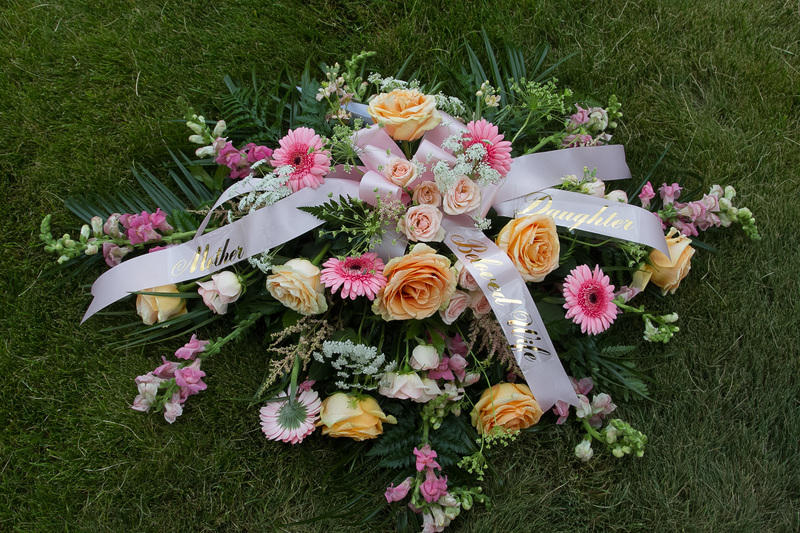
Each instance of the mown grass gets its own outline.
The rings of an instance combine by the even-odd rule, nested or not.
[[[667,182],[687,170],[703,178],[687,177],[691,185],[731,184],[757,216],[764,240],[753,244],[735,232],[713,233],[706,238],[720,253],[697,252],[690,275],[675,296],[649,302],[681,314],[681,333],[667,348],[672,355],[643,361],[654,378],[653,401],[623,405],[619,413],[650,436],[649,452],[640,460],[617,461],[606,455],[587,465],[571,457],[578,431],[564,427],[529,436],[495,460],[501,475],[486,487],[494,502],[490,510],[479,506],[454,525],[453,531],[797,531],[800,527],[800,430],[799,275],[800,109],[799,11],[796,3],[618,1],[569,5],[562,2],[294,2],[104,2],[12,2],[0,9],[0,84],[2,212],[2,343],[0,347],[0,528],[15,531],[89,530],[210,531],[282,530],[282,525],[332,509],[350,498],[341,488],[381,495],[375,480],[361,479],[345,485],[324,477],[345,444],[316,437],[298,448],[269,443],[259,434],[256,412],[244,401],[260,381],[265,367],[264,340],[255,333],[207,367],[209,390],[194,399],[176,424],[129,410],[135,376],[150,370],[160,354],[153,349],[114,350],[114,336],[100,331],[114,320],[98,316],[79,327],[91,276],[61,287],[41,274],[52,258],[42,252],[37,235],[40,218],[52,212],[56,228],[78,224],[62,204],[65,197],[133,183],[129,168],[134,161],[156,169],[167,156],[166,146],[186,146],[175,98],[182,95],[212,118],[224,75],[275,77],[285,66],[297,72],[307,63],[341,61],[362,48],[379,52],[371,66],[390,73],[414,53],[411,66],[434,76],[436,54],[456,55],[464,39],[479,47],[482,26],[495,42],[510,41],[531,49],[542,40],[552,45],[551,62],[576,53],[558,69],[561,83],[604,99],[614,92],[624,104],[625,117],[618,133],[635,176],[643,176],[668,144],[670,153],[655,177]],[[297,531],[361,531],[344,520],[293,528]],[[659,355],[663,347],[643,346],[642,355]]]

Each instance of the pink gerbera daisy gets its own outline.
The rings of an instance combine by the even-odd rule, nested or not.
[[[477,122],[473,121],[469,122],[466,126],[468,131],[463,134],[462,146],[466,149],[475,144],[482,143],[488,151],[481,161],[499,173],[504,178],[510,169],[512,160],[510,155],[511,151],[511,142],[503,140],[505,135],[499,133],[498,127],[488,122],[484,118]]]
[[[387,284],[387,279],[382,273],[385,266],[382,260],[374,253],[366,253],[358,257],[348,257],[342,261],[334,257],[323,263],[320,281],[334,293],[341,287],[341,297],[354,299],[358,296],[367,296],[369,300],[374,300],[379,290]]]
[[[287,166],[291,167],[292,171],[289,176],[289,185],[294,193],[305,187],[316,188],[324,182],[323,175],[329,171],[329,152],[323,149],[323,144],[320,137],[313,129],[303,127],[291,130],[279,142],[280,147],[273,152],[271,163],[274,167]]]
[[[260,409],[260,415],[262,430],[269,440],[278,440],[295,444],[299,443],[314,431],[321,407],[321,402],[317,393],[309,388],[301,391],[294,400],[272,401]],[[278,397],[287,397],[287,392],[281,392]]]
[[[614,286],[609,283],[609,278],[597,265],[593,271],[586,265],[581,265],[571,271],[564,282],[563,293],[566,299],[564,306],[567,310],[566,318],[571,318],[575,324],[581,324],[581,332],[596,335],[606,330],[614,320],[619,311],[618,307],[613,303],[614,293]]]

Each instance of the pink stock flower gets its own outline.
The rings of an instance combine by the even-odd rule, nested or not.
[[[428,378],[434,380],[439,379],[452,380],[456,379],[450,368],[449,362],[450,358],[446,356],[441,359],[440,363],[437,368],[428,371]]]
[[[564,307],[567,311],[566,318],[571,318],[575,324],[581,324],[581,332],[596,335],[606,330],[616,318],[619,310],[613,302],[614,288],[609,279],[597,265],[593,271],[586,265],[580,265],[570,272],[564,283],[563,293],[566,300]]]
[[[204,351],[206,346],[210,343],[210,341],[200,340],[193,334],[189,342],[175,352],[175,357],[182,359],[194,359],[196,355]]]
[[[648,208],[651,200],[655,197],[655,192],[653,189],[652,184],[648,181],[643,187],[638,197],[640,200],[643,208]]]
[[[563,424],[567,419],[569,415],[570,409],[570,405],[562,400],[558,400],[553,408],[554,413],[559,416],[558,420],[556,422],[557,426]]]
[[[571,377],[570,380],[572,384],[574,391],[579,395],[587,395],[593,388],[593,379],[590,377],[586,377],[579,380],[575,378]]]
[[[324,182],[324,174],[328,172],[330,152],[323,150],[323,144],[320,138],[313,129],[303,127],[291,130],[279,142],[280,147],[272,153],[272,165],[276,167],[289,165],[292,169],[288,184],[294,192],[306,187],[316,188]]]
[[[664,183],[658,190],[663,202],[665,206],[672,204],[679,196],[681,191],[681,188],[678,183],[674,183],[671,185]]]
[[[204,371],[200,370],[201,359],[195,359],[193,363],[187,367],[180,368],[175,370],[175,379],[176,383],[181,389],[181,397],[184,399],[207,388],[207,386],[201,379],[207,375]]]
[[[222,148],[218,151],[218,155],[215,161],[217,164],[229,167],[233,170],[237,169],[245,154],[241,151],[235,148],[231,142],[226,142]]]
[[[179,368],[180,364],[172,361],[167,361],[163,355],[162,360],[163,364],[156,368],[153,372],[154,375],[164,380],[171,379],[175,377],[175,371]]]
[[[395,488],[393,483],[388,487],[385,492],[385,496],[386,500],[390,503],[399,501],[406,497],[410,488],[413,477],[408,477]]]
[[[636,287],[623,286],[614,294],[614,299],[621,299],[623,303],[627,303],[642,291]]]
[[[577,111],[575,114],[571,115],[570,120],[572,126],[574,130],[574,126],[586,124],[590,119],[590,110],[581,108],[579,104],[575,104]]]
[[[122,237],[122,234],[119,229],[120,217],[122,216],[118,213],[112,213],[106,221],[103,226],[103,230],[105,234],[111,237],[116,238]]]
[[[562,142],[562,148],[567,148],[580,147],[591,146],[595,144],[594,140],[591,135],[585,134],[573,134],[565,137]]]
[[[440,465],[435,461],[437,454],[431,447],[429,444],[425,444],[421,450],[415,447],[413,452],[416,457],[416,468],[419,473],[427,468],[430,470],[435,469],[441,469]]]
[[[455,337],[445,339],[447,349],[451,355],[459,354],[463,355],[468,353],[469,348],[464,340],[459,333],[454,336]]]
[[[449,359],[449,368],[453,373],[458,381],[464,381],[466,374],[467,360],[459,354],[454,354]]]
[[[380,290],[387,284],[387,279],[382,273],[385,266],[382,260],[378,258],[376,253],[366,253],[358,257],[348,257],[344,260],[332,258],[323,263],[323,268],[321,272],[320,281],[334,293],[341,287],[340,297],[354,299],[358,296],[365,296],[372,301]]]
[[[479,121],[471,121],[466,126],[468,131],[463,134],[463,138],[461,143],[465,151],[474,144],[482,143],[487,152],[483,157],[482,162],[505,177],[511,167],[511,142],[504,140],[504,135],[499,133],[498,127],[488,122],[484,118]]]
[[[322,404],[316,391],[306,388],[301,385],[299,393],[293,401],[289,401],[287,392],[281,392],[277,398],[287,398],[282,401],[276,401],[270,402],[260,409],[261,428],[267,439],[295,444],[299,443],[312,433],[318,420]]]
[[[124,256],[133,251],[133,248],[126,246],[122,247],[110,242],[104,242],[103,244],[102,251],[104,258],[109,267],[113,267],[120,264]]]
[[[273,150],[266,146],[255,145],[255,143],[249,143],[246,145],[247,155],[247,162],[251,164],[258,162],[256,161],[268,160],[273,156]]]
[[[432,469],[429,469],[426,474],[426,479],[420,486],[420,492],[426,501],[426,502],[431,503],[436,501],[441,497],[447,495],[447,475],[440,478],[434,473]]]
[[[164,403],[164,408],[163,415],[166,421],[171,424],[174,423],[177,417],[182,415],[183,409],[182,404],[181,393],[175,392],[169,402]]]

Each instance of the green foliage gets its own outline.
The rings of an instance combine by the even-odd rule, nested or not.
[[[316,206],[302,206],[297,208],[313,215],[327,223],[319,231],[320,237],[333,242],[332,252],[341,256],[358,256],[370,250],[376,243],[380,242],[385,231],[378,211],[371,209],[367,203],[356,197],[343,197],[338,200],[331,199],[323,204]]]
[[[385,413],[394,415],[397,419],[398,424],[384,425],[384,433],[366,454],[369,457],[379,457],[377,464],[381,467],[394,469],[411,467],[416,460],[412,450],[418,446],[420,437],[418,433],[420,421],[419,416],[413,416],[411,412],[398,403],[388,403],[385,407]]]

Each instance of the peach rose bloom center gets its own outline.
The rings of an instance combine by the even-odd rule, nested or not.
[[[666,239],[670,256],[668,257],[658,250],[653,250],[649,256],[650,264],[645,265],[645,272],[650,273],[649,280],[662,289],[663,294],[675,292],[684,278],[688,275],[691,267],[691,259],[695,252],[694,248],[690,246],[691,239],[679,233],[675,228],[671,228]],[[647,284],[644,280],[642,287]]]
[[[501,427],[513,431],[524,429],[538,423],[543,412],[528,386],[524,384],[500,383],[484,391],[480,399],[475,405],[471,415],[472,424],[483,434],[489,433],[494,427]]]
[[[316,426],[322,426],[322,434],[334,437],[347,437],[359,441],[375,438],[383,433],[383,423],[397,424],[396,418],[383,412],[375,399],[368,396],[353,398],[344,393],[340,392],[328,397],[322,402],[320,413],[320,420]]]
[[[558,267],[560,245],[556,229],[556,225],[553,218],[547,215],[537,214],[514,219],[509,222],[499,233],[496,240],[496,244],[505,251],[525,281],[530,282],[540,282],[551,272]]]
[[[383,273],[387,278],[387,285],[381,289],[372,305],[373,312],[381,315],[384,320],[396,320],[423,319],[431,316],[439,310],[446,308],[456,288],[457,279],[455,270],[451,266],[449,259],[436,253],[434,249],[425,244],[416,244],[407,255],[391,259],[386,265]]]
[[[304,315],[318,314],[327,310],[327,303],[324,293],[324,287],[320,280],[320,270],[309,261],[304,259],[293,259],[282,265],[272,267],[273,274],[267,277],[266,286],[270,294],[283,305]]]
[[[386,132],[396,141],[410,141],[418,139],[427,131],[437,126],[441,120],[441,116],[435,107],[435,100],[433,96],[425,95],[415,90],[399,89],[388,93],[379,94],[369,102],[368,112],[375,122],[384,124]]]
[[[182,315],[187,313],[186,304],[185,300],[178,297],[161,296],[138,294],[136,301],[137,314],[142,318],[144,325],[151,325],[169,320],[171,318]],[[175,284],[171,284],[147,289],[141,292],[172,293],[179,293],[178,289]]]

